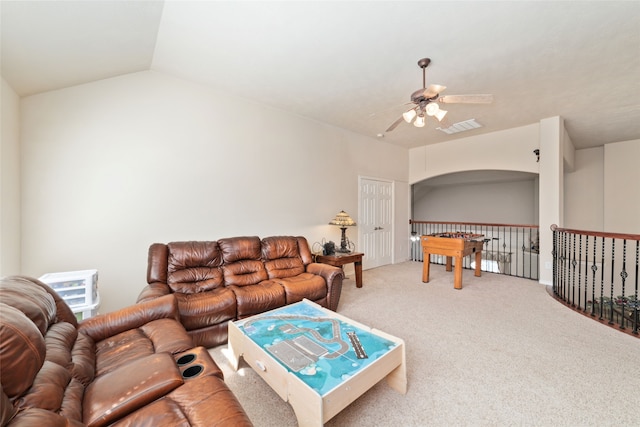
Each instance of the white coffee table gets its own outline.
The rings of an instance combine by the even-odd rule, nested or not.
[[[403,340],[380,331],[365,326],[307,300],[234,322],[229,322],[228,346],[231,365],[236,371],[241,356],[267,383],[282,399],[290,403],[297,417],[299,426],[321,426],[382,379],[386,378],[389,385],[402,394],[406,393],[405,345]]]

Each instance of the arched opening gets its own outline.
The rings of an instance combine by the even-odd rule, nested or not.
[[[538,224],[538,174],[518,171],[490,170],[477,170],[445,174],[412,184],[411,217],[416,220],[476,222],[527,224]]]

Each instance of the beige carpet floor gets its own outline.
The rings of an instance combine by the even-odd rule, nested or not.
[[[432,265],[430,283],[421,283],[421,262],[407,262],[364,271],[364,287],[357,289],[352,276],[345,281],[338,312],[367,325],[381,330],[406,340],[408,389],[406,396],[399,394],[382,381],[325,424],[330,427],[345,426],[640,426],[640,339],[610,328],[570,310],[554,300],[543,286],[534,281],[487,273],[478,278],[469,270],[464,270],[462,290],[453,290],[453,273],[446,272],[443,266]],[[237,372],[231,371],[222,346],[209,350],[224,372],[226,381],[238,398],[256,427],[284,427],[297,425],[295,414],[243,360]]]

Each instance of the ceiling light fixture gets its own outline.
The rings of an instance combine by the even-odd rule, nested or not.
[[[415,117],[417,114],[415,110],[416,109],[412,109],[407,111],[402,115],[404,119],[407,123],[411,123],[411,122]]]
[[[425,119],[424,115],[421,115],[417,116],[414,122],[414,126],[420,128],[425,126]]]
[[[425,111],[427,115],[432,116],[436,115],[439,110],[439,106],[435,102],[431,102],[427,104],[425,108]]]
[[[442,121],[442,120],[445,116],[447,113],[447,111],[445,110],[440,109],[435,115],[435,116],[438,121]]]

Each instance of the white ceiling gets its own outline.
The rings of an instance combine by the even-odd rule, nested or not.
[[[329,1],[247,1],[1,1],[2,77],[22,96],[143,70],[155,70],[194,81],[249,99],[372,137],[383,132],[405,109],[411,93],[422,86],[422,73],[416,62],[426,56],[433,60],[427,71],[427,83],[447,85],[446,94],[492,93],[495,101],[489,105],[447,105],[450,123],[475,118],[484,128],[450,136],[436,130],[434,120],[421,130],[405,123],[383,137],[386,142],[410,148],[535,123],[546,117],[562,116],[574,146],[581,149],[640,137],[640,1],[557,2]],[[251,102],[247,102],[247,114],[251,114]]]

